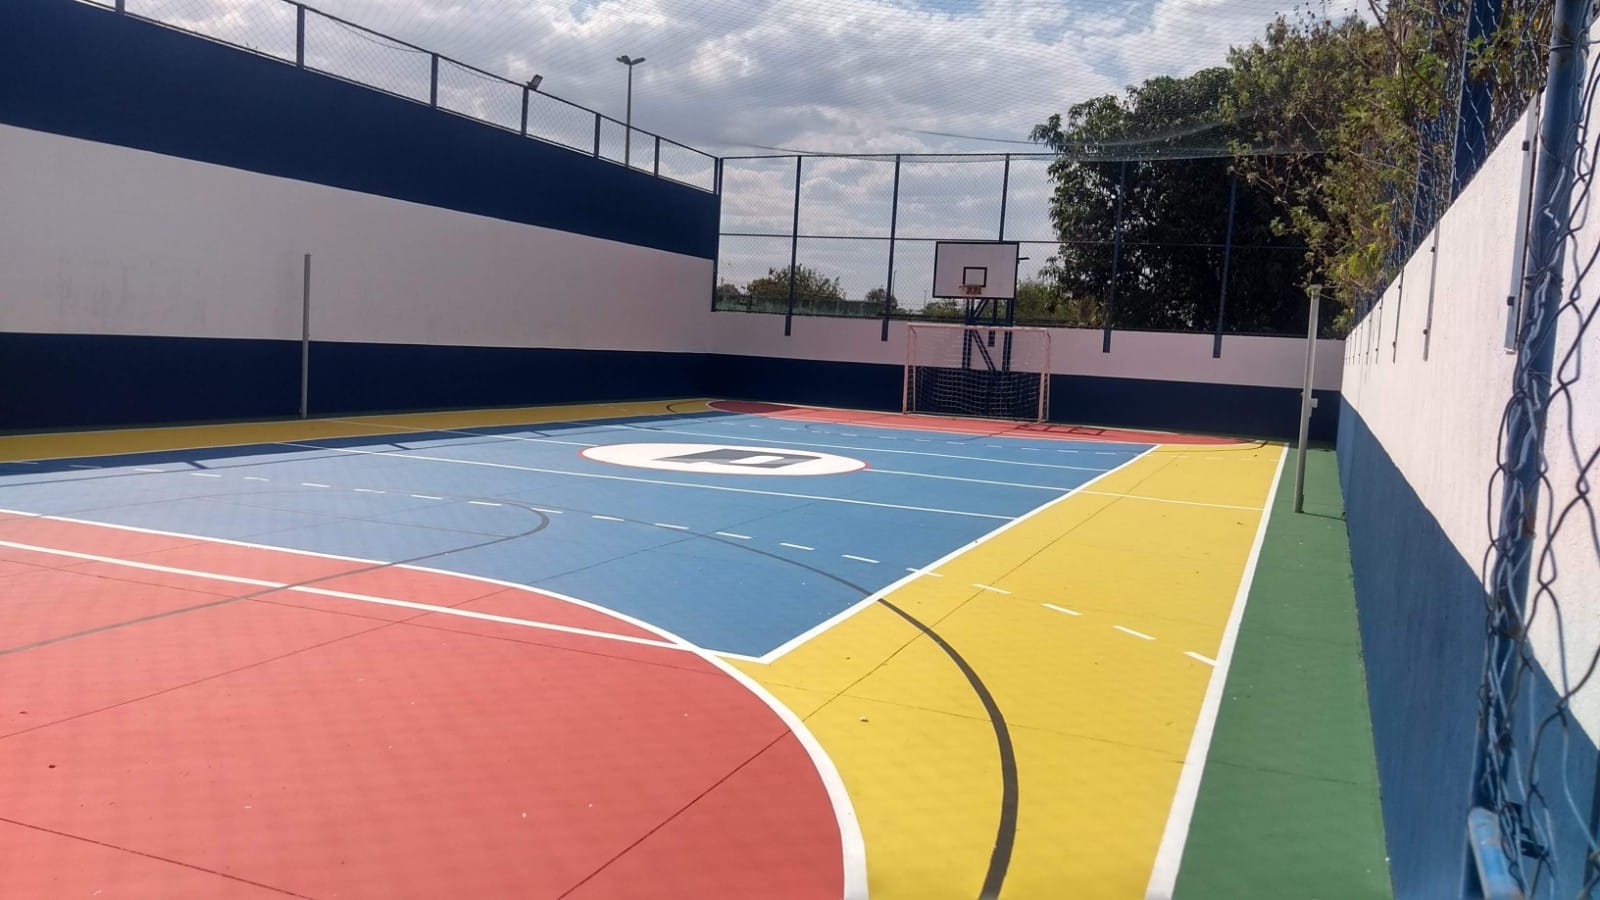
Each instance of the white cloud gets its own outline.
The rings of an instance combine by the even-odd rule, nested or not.
[[[316,0],[316,8],[517,81],[542,73],[545,92],[622,118],[626,72],[614,59],[624,53],[648,59],[635,70],[634,124],[718,155],[760,154],[767,147],[855,153],[1028,151],[1029,145],[974,141],[945,135],[977,135],[1022,142],[1031,126],[1072,104],[1157,75],[1183,75],[1224,62],[1227,47],[1256,38],[1289,0],[535,0]],[[986,238],[998,230],[1000,162],[907,165],[901,174],[900,234]],[[802,187],[802,231],[813,234],[886,235],[893,168],[883,161],[812,161]],[[282,55],[294,53],[293,16],[281,0],[127,0],[131,11]],[[427,97],[427,57],[313,18],[307,50],[316,65],[411,97]],[[724,193],[724,228],[735,231],[787,231],[792,213],[793,162],[729,164]],[[520,114],[520,89],[490,84],[446,65],[441,78],[441,103],[513,127]],[[1010,236],[1046,237],[1048,185],[1041,165],[1019,165],[1007,200]],[[533,131],[570,145],[587,148],[593,140],[593,118],[582,111],[540,98],[529,111]],[[831,251],[853,295],[881,283],[883,267],[858,262],[874,244],[840,244]],[[621,129],[607,124],[602,137],[606,152],[620,156]],[[787,263],[764,248],[751,257],[750,268]],[[673,172],[697,162],[669,152],[663,162]],[[1326,13],[1356,7],[1360,0],[1330,0]],[[927,255],[908,244],[908,260]]]

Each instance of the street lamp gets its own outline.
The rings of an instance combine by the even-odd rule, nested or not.
[[[646,61],[644,57],[631,58],[627,55],[617,56],[617,61],[628,67],[627,97],[625,119],[625,148],[624,163],[626,167],[631,164],[631,104],[633,67]]]

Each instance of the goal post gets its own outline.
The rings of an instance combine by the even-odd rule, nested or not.
[[[1040,422],[1047,418],[1049,407],[1050,335],[1046,329],[997,326],[910,324],[908,330],[902,412],[1026,420]]]

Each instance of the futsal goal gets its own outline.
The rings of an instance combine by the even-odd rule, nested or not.
[[[1013,327],[909,324],[902,412],[1044,421],[1049,407],[1050,334],[1046,329]]]

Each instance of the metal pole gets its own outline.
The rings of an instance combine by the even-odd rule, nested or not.
[[[520,134],[525,138],[528,134],[528,125],[530,94],[530,89],[524,85],[522,94],[521,109],[521,117]]]
[[[795,180],[793,213],[791,235],[791,258],[789,273],[787,308],[784,327],[784,336],[790,336],[792,332],[792,321],[796,297],[798,239],[798,228],[803,157],[797,155]]]
[[[659,135],[654,138],[654,157],[653,174],[659,177],[660,173],[661,147],[661,139]]]
[[[431,64],[430,87],[430,106],[437,108],[438,102],[438,93],[439,55],[435,53],[430,54]]]
[[[1534,539],[1537,535],[1539,490],[1559,312],[1564,293],[1564,241],[1569,222],[1582,116],[1589,0],[1558,0],[1553,11],[1551,47],[1531,208],[1534,216],[1529,245],[1531,285],[1505,424],[1502,495],[1489,588],[1491,595],[1491,641],[1484,689],[1506,695],[1517,689],[1518,667],[1512,663],[1526,634],[1524,621]],[[1499,795],[1484,776],[1488,758],[1508,754],[1515,740],[1505,707],[1487,699],[1481,712],[1474,803],[1500,817],[1515,815],[1516,798]],[[1504,836],[1514,848],[1533,835],[1525,831]],[[1545,848],[1533,846],[1513,854],[1544,852]]]
[[[630,62],[627,66],[627,90],[625,120],[625,150],[624,163],[628,167],[631,163],[631,110],[632,76],[633,66]]]
[[[1009,178],[1011,163],[1011,154],[1007,152],[1004,156],[1004,161],[998,240],[1005,241],[1005,234],[1007,211],[1007,204],[1009,188]]]
[[[1111,278],[1106,303],[1102,353],[1110,353],[1111,340],[1114,318],[1122,239],[1124,202],[1127,168],[1127,162],[1123,161],[1120,166],[1113,239],[1113,254]]]
[[[900,154],[895,154],[893,188],[891,202],[891,217],[888,254],[888,269],[886,281],[886,292],[882,322],[880,340],[887,342],[889,335],[889,324],[894,305],[894,280],[897,227],[898,201],[902,158]]]
[[[310,347],[310,316],[311,312],[310,295],[311,271],[311,254],[306,253],[303,262],[303,291],[300,390],[299,416],[305,419],[308,415]]]
[[[601,125],[602,121],[601,114],[596,111],[594,119],[594,129],[593,156],[597,158],[601,157]]]
[[[1212,354],[1214,358],[1220,358],[1229,285],[1232,242],[1234,233],[1237,195],[1237,175],[1230,176],[1229,199],[1223,260],[1221,274],[1221,287]]]
[[[300,68],[305,68],[306,28],[306,7],[296,4],[296,65]],[[118,0],[119,7],[124,0]]]
[[[720,287],[719,280],[721,239],[722,175],[723,159],[719,157],[714,159],[713,174],[713,192],[718,208],[718,230],[716,251],[713,257],[712,299],[711,306],[712,311],[717,311]]]
[[[119,14],[125,12],[125,0],[115,0],[114,10]]]
[[[1305,470],[1309,428],[1313,405],[1313,391],[1316,345],[1320,308],[1321,285],[1311,285],[1309,289],[1310,301],[1305,370],[1300,414],[1295,495],[1295,513],[1303,512]]]

